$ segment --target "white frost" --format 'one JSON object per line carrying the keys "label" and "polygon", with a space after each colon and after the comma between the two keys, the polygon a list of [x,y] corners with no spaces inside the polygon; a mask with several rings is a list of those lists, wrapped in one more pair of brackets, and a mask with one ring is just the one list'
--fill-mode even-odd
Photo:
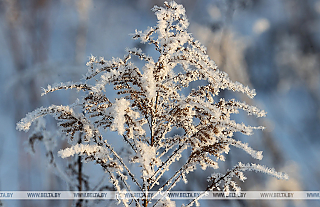
{"label": "white frost", "polygon": [[69,148],[64,149],[59,151],[58,154],[63,158],[65,158],[79,154],[82,155],[84,154],[89,155],[94,155],[99,158],[104,159],[106,158],[106,149],[103,147],[95,145],[83,144],[78,144],[74,145]]}
{"label": "white frost", "polygon": [[110,127],[111,130],[114,131],[119,131],[117,132],[121,135],[123,135],[125,131],[125,126],[126,121],[125,117],[126,111],[129,107],[131,102],[123,98],[120,99],[116,99],[111,108],[109,108],[109,112],[114,118],[112,125]]}

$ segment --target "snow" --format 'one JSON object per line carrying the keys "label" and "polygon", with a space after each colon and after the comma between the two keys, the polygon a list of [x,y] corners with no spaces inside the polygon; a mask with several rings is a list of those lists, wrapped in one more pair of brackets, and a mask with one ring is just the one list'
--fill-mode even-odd
{"label": "snow", "polygon": [[85,154],[89,156],[92,155],[96,156],[101,159],[106,160],[107,158],[106,152],[104,148],[100,146],[85,144],[77,144],[70,147],[59,151],[58,153],[60,157],[65,158],[79,154],[81,155]]}
{"label": "snow", "polygon": [[125,117],[126,111],[130,105],[130,101],[127,100],[123,98],[119,99],[116,99],[111,108],[109,108],[109,111],[110,115],[114,117],[114,120],[110,128],[112,131],[116,131],[120,134],[118,135],[123,135],[125,131],[125,127],[126,119]]}

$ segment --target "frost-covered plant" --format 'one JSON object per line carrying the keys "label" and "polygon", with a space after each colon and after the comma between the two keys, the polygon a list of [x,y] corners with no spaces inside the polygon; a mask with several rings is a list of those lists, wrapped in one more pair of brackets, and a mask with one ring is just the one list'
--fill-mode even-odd
{"label": "frost-covered plant", "polygon": [[[164,7],[155,6],[153,9],[158,19],[157,25],[144,31],[135,31],[133,38],[152,45],[158,53],[158,57],[152,57],[135,48],[127,50],[128,54],[122,58],[114,58],[110,61],[92,56],[87,64],[89,69],[83,82],[59,84],[45,88],[43,95],[57,90],[74,88],[84,93],[73,105],[63,106],[52,105],[46,108],[42,107],[30,113],[17,124],[17,129],[28,131],[32,123],[39,118],[49,114],[59,121],[58,125],[62,133],[66,134],[71,144],[68,148],[59,151],[59,155],[64,158],[76,155],[81,155],[85,161],[93,161],[101,166],[109,176],[112,183],[117,191],[122,192],[138,189],[147,195],[148,191],[168,192],[181,180],[187,182],[186,175],[194,170],[199,166],[203,169],[210,168],[214,171],[219,168],[218,161],[224,161],[227,154],[232,146],[242,149],[256,159],[262,160],[262,152],[254,150],[247,144],[233,138],[234,132],[239,132],[245,135],[251,135],[254,129],[263,129],[263,127],[248,126],[231,119],[231,114],[235,114],[242,110],[251,115],[262,117],[266,115],[265,111],[235,100],[216,99],[222,89],[243,93],[252,99],[255,95],[255,91],[244,86],[240,83],[231,81],[226,73],[218,70],[217,66],[206,54],[206,48],[186,31],[189,25],[183,6],[173,2],[164,2]],[[246,178],[242,172],[247,171],[263,172],[279,178],[288,178],[285,174],[279,173],[274,170],[258,164],[243,164],[239,163],[224,174],[214,173],[208,178],[209,186],[203,191],[222,190],[241,190],[233,178],[238,178],[243,182]],[[107,130],[116,131],[124,142],[130,148],[132,155],[129,159],[120,156],[115,149],[103,135]],[[174,202],[168,199],[160,200],[151,203],[151,197],[140,200],[135,198],[131,203],[125,199],[120,199],[125,206],[133,205],[140,206],[175,206]],[[178,170],[172,173],[169,169],[181,158],[183,152],[187,159]],[[111,84],[117,92],[117,98],[110,100],[106,88]],[[143,64],[141,70],[129,60],[133,56],[139,57]],[[206,83],[196,89],[184,90],[190,88],[189,83],[201,80]],[[172,135],[172,130],[180,129],[184,132],[179,135]],[[74,137],[78,134],[83,134],[80,141]],[[193,205],[199,198],[191,201],[188,206]],[[141,173],[135,172],[137,167],[141,168]],[[159,180],[166,174],[167,180]]]}

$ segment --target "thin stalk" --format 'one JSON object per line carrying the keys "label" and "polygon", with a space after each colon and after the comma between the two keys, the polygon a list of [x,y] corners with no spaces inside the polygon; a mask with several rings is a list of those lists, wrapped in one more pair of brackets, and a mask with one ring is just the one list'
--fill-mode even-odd
{"label": "thin stalk", "polygon": [[[82,182],[83,180],[82,175],[82,171],[83,165],[81,160],[81,156],[79,154],[77,159],[78,169],[78,191],[82,191],[83,190],[82,187]],[[83,199],[79,199],[76,204],[77,207],[82,207],[83,205],[82,206],[83,202]],[[78,144],[81,144],[82,142],[82,138],[81,140],[82,134],[81,132],[79,136]]]}

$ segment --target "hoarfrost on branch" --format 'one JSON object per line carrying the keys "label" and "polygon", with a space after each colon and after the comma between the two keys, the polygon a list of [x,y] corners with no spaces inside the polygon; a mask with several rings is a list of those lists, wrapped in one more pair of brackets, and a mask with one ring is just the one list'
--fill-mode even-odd
{"label": "hoarfrost on branch", "polygon": [[[218,97],[221,90],[228,90],[245,94],[252,99],[255,95],[255,91],[240,83],[231,81],[226,73],[219,70],[214,61],[210,59],[206,53],[206,48],[187,31],[189,23],[182,6],[173,1],[164,3],[164,7],[155,6],[153,10],[157,17],[158,21],[156,25],[144,31],[135,31],[133,38],[144,44],[152,45],[159,55],[156,60],[147,55],[139,48],[127,49],[127,54],[122,58],[114,58],[109,61],[92,56],[87,64],[89,68],[84,81],[75,83],[71,82],[48,86],[44,91],[43,95],[58,90],[75,88],[84,94],[77,102],[69,106],[59,106],[53,105],[46,108],[42,107],[30,113],[17,124],[17,129],[28,131],[32,123],[41,117],[49,114],[59,121],[58,126],[62,132],[72,141],[77,133],[83,133],[81,142],[74,143],[68,148],[58,151],[62,158],[80,154],[86,160],[93,161],[100,165],[109,175],[111,182],[118,191],[129,191],[133,188],[137,188],[147,195],[148,191],[156,189],[160,192],[168,192],[181,180],[187,182],[186,175],[195,170],[199,166],[203,169],[210,168],[214,171],[219,168],[218,162],[226,160],[223,154],[227,154],[232,146],[242,149],[256,159],[262,160],[262,152],[254,150],[245,143],[235,139],[233,135],[237,132],[247,135],[251,135],[255,129],[264,129],[260,126],[248,126],[231,119],[231,114],[237,114],[241,110],[250,115],[264,117],[266,113],[256,107],[233,99],[227,100]],[[254,171],[266,173],[281,179],[286,179],[287,175],[257,164],[239,164],[224,174],[214,173],[208,178],[209,186],[203,191],[220,190],[241,190],[232,177],[237,177],[242,181],[246,180],[243,171]],[[124,143],[128,145],[133,155],[128,161],[119,155],[103,135],[105,130],[117,131]],[[174,202],[167,199],[154,202],[149,197],[142,200],[133,200],[136,206],[175,206]],[[180,160],[182,155],[188,149],[189,153],[180,169],[173,173],[168,173],[167,181],[159,181],[175,162]],[[204,79],[207,83],[191,90],[186,94],[181,90],[189,87],[189,83]],[[118,98],[113,101],[109,100],[106,88],[111,85],[117,93]],[[132,56],[138,57],[144,64],[141,70],[130,60]],[[171,136],[168,133],[175,129],[182,129],[183,134]],[[133,170],[136,166],[140,167],[142,173],[138,174]],[[130,205],[125,199],[120,199],[126,207]],[[190,206],[197,202],[200,197],[187,204]]]}

